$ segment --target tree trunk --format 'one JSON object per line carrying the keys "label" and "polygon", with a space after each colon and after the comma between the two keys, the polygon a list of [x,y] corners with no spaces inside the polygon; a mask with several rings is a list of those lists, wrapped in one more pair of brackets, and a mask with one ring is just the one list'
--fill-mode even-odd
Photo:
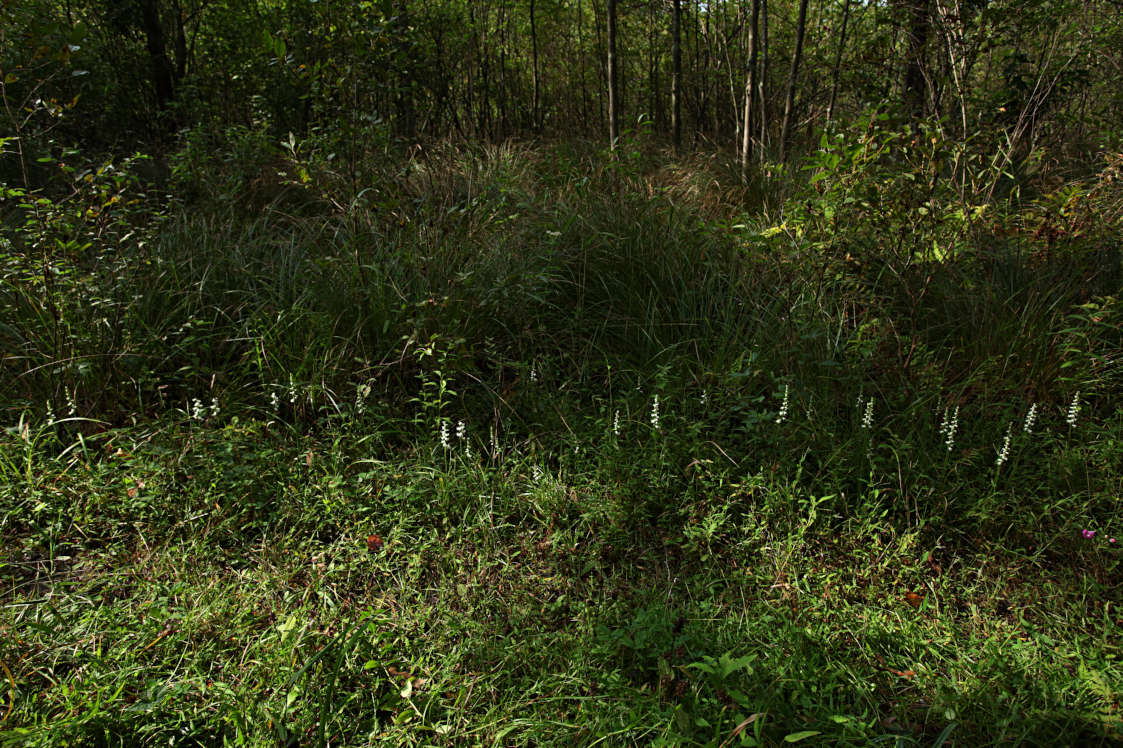
{"label": "tree trunk", "polygon": [[541,128],[541,124],[539,108],[540,87],[535,7],[535,0],[530,0],[529,6],[530,24],[530,30],[532,46],[532,64],[533,82],[532,105],[532,116],[533,126],[536,131]]}
{"label": "tree trunk", "polygon": [[706,53],[704,71],[705,79],[705,95],[703,111],[709,121],[711,138],[716,140],[719,132],[718,95],[715,90],[717,86],[714,82],[715,76],[711,73],[719,66],[714,61],[717,56],[714,46],[715,30],[716,24],[713,17],[712,1],[706,8],[705,23],[703,35],[706,42]]}
{"label": "tree trunk", "polygon": [[157,0],[141,0],[141,18],[156,99],[157,110],[163,112],[175,97],[174,71],[166,50],[164,31],[160,21]]}
{"label": "tree trunk", "polygon": [[607,0],[607,75],[608,97],[608,109],[610,148],[614,150],[619,133],[618,126],[619,101],[618,103],[616,44],[616,0]]}
{"label": "tree trunk", "polygon": [[723,3],[721,14],[721,28],[718,34],[721,47],[721,58],[725,66],[726,81],[729,93],[728,110],[722,109],[721,124],[730,123],[735,147],[739,146],[741,108],[738,96],[738,80],[735,76],[735,71],[739,65],[733,40],[740,37],[744,21],[738,17],[736,23],[730,23]]}
{"label": "tree trunk", "polygon": [[759,141],[760,159],[763,163],[766,155],[765,150],[767,141],[769,121],[769,110],[767,96],[767,90],[769,71],[769,25],[768,0],[761,0],[761,41],[759,45],[760,55],[760,68],[758,77],[759,81],[758,85],[760,108],[760,137]]}
{"label": "tree trunk", "polygon": [[[479,131],[488,139],[495,139],[492,124],[492,107],[490,87],[490,44],[489,33],[490,15],[489,8],[485,7],[482,21],[483,25],[482,34],[478,34],[479,44],[478,52],[480,59],[480,74],[482,90],[481,90],[479,107],[480,117]],[[474,5],[469,3],[470,8]]]}
{"label": "tree trunk", "polygon": [[801,0],[799,8],[795,45],[789,75],[779,150],[781,162],[785,161],[791,133],[792,119],[794,115],[794,102],[797,79],[806,27],[806,14],[809,0]]}
{"label": "tree trunk", "polygon": [[589,124],[588,120],[589,104],[585,66],[583,27],[583,12],[582,3],[578,0],[576,5],[577,13],[577,49],[580,79],[582,130],[586,135],[589,131]]}
{"label": "tree trunk", "polygon": [[937,2],[936,9],[942,20],[940,31],[944,38],[948,69],[955,89],[960,112],[961,132],[961,140],[965,142],[968,136],[967,93],[966,86],[974,62],[976,46],[972,51],[967,43],[964,31],[965,21],[959,0],[954,0],[954,7],[946,7]]}
{"label": "tree trunk", "polygon": [[[416,121],[412,88],[413,84],[411,73],[407,69],[405,79],[401,84],[398,97],[399,119],[400,134],[412,139],[416,133]],[[409,42],[411,35],[409,29],[409,10],[407,0],[400,0],[397,9],[397,25],[400,30],[398,34],[400,53],[409,60],[408,65],[412,67],[413,51]]]}
{"label": "tree trunk", "polygon": [[672,80],[671,93],[672,141],[676,151],[681,147],[681,91],[682,81],[681,48],[681,0],[673,0],[672,17]]}
{"label": "tree trunk", "polygon": [[658,52],[658,23],[654,4],[648,6],[648,114],[652,119],[656,131],[661,132],[663,127],[660,84],[659,77],[659,65],[661,57]]}
{"label": "tree trunk", "polygon": [[187,66],[188,52],[185,28],[185,16],[179,1],[174,2],[175,24],[175,41],[174,45],[175,53],[174,80],[177,85],[185,77]]}
{"label": "tree trunk", "polygon": [[844,47],[850,7],[850,0],[845,0],[839,40],[832,72],[832,84],[830,97],[827,112],[827,120],[828,124],[832,121],[833,117],[837,94],[840,71],[840,66]]}
{"label": "tree trunk", "polygon": [[478,133],[478,127],[475,112],[475,97],[474,93],[475,83],[474,68],[478,56],[477,52],[479,47],[476,37],[475,19],[472,6],[469,2],[466,9],[471,51],[466,60],[466,83],[467,81],[465,100],[466,111],[465,118],[473,131]]}
{"label": "tree trunk", "polygon": [[929,0],[899,0],[907,15],[907,28],[906,55],[904,75],[904,101],[906,113],[914,120],[924,117],[926,111],[927,89],[927,75],[926,54],[930,25]]}
{"label": "tree trunk", "polygon": [[704,129],[706,106],[706,62],[703,54],[702,33],[701,4],[702,0],[695,2],[690,2],[690,10],[691,26],[693,33],[693,56],[691,68],[692,85],[691,106],[693,118],[692,142],[696,144]]}
{"label": "tree trunk", "polygon": [[760,6],[760,0],[752,0],[751,5],[749,31],[749,56],[746,76],[741,157],[741,175],[744,182],[748,181],[749,164],[751,159],[752,129],[752,103],[756,93],[756,72],[758,52],[758,42]]}

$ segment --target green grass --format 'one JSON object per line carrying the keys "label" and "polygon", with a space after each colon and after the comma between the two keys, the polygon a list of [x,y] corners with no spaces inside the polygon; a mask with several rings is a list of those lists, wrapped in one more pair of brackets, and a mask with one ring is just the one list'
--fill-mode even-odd
{"label": "green grass", "polygon": [[[871,194],[882,170],[837,175],[820,191],[785,182],[790,199],[741,189],[720,157],[671,166],[644,150],[612,163],[594,149],[575,145],[431,150],[426,157],[372,156],[361,197],[313,157],[311,189],[269,184],[268,173],[222,173],[215,163],[176,174],[192,204],[133,202],[91,227],[61,203],[50,221],[12,232],[2,258],[0,412],[9,426],[0,439],[0,745],[787,745],[1111,744],[1120,741],[1119,575],[1123,471],[1117,223],[1046,249],[1027,230],[1041,206],[1017,205],[985,236],[952,221],[910,224],[908,246],[956,243],[954,260],[910,257],[859,212],[832,224],[819,209],[853,210],[843,196]],[[878,216],[893,218],[913,198],[879,197]],[[272,196],[262,204],[229,204],[247,184]],[[31,249],[66,235],[46,257]]]}
{"label": "green grass", "polygon": [[[802,730],[818,730],[820,741],[861,743],[881,735],[929,745],[952,724],[958,741],[1084,744],[1116,735],[1119,671],[1113,584],[1119,552],[1106,543],[1064,538],[1032,550],[984,537],[972,548],[947,548],[922,529],[873,517],[832,522],[822,501],[769,476],[702,467],[683,496],[666,498],[679,527],[639,526],[612,472],[613,456],[561,469],[516,456],[495,464],[429,452],[411,457],[369,457],[373,439],[354,429],[300,439],[259,423],[210,428],[172,422],[139,442],[132,430],[110,436],[94,462],[40,464],[38,485],[17,487],[31,526],[7,531],[3,660],[15,679],[5,739],[14,744],[148,743],[162,740],[270,744],[290,734],[298,742],[414,744],[719,743],[750,715],[761,714],[749,733],[771,744]],[[384,540],[376,551],[367,546],[371,533]]]}

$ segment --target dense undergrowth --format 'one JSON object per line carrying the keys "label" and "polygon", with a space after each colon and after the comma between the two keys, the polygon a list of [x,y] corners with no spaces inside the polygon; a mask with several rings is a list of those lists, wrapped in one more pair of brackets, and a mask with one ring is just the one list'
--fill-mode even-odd
{"label": "dense undergrowth", "polygon": [[189,138],[168,174],[140,180],[140,160],[86,169],[59,161],[65,192],[16,195],[3,209],[0,389],[0,504],[4,744],[772,745],[786,741],[863,745],[876,737],[902,745],[1113,742],[1120,738],[1119,581],[1123,448],[1119,158],[1054,188],[1001,174],[945,172],[950,144],[882,131],[873,120],[828,139],[800,173],[775,172],[747,189],[719,156],[682,163],[631,142],[613,156],[581,143],[382,150],[343,170],[309,144],[275,146],[248,132]]}

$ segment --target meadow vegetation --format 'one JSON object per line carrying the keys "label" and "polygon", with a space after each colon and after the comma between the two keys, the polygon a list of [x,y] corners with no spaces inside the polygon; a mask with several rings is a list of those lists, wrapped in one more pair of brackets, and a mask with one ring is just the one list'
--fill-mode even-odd
{"label": "meadow vegetation", "polygon": [[167,164],[73,153],[40,165],[62,189],[5,189],[0,275],[0,745],[867,745],[1110,744],[1121,740],[1120,563],[1123,541],[1123,271],[1120,264],[1123,162],[1117,154],[1078,174],[1051,166],[1030,177],[964,156],[961,145],[872,116],[830,129],[801,162],[765,165],[747,186],[731,153],[677,155],[643,132],[626,134],[613,152],[583,139],[404,145],[388,137],[342,163],[314,136],[279,141],[251,128],[189,131]]}

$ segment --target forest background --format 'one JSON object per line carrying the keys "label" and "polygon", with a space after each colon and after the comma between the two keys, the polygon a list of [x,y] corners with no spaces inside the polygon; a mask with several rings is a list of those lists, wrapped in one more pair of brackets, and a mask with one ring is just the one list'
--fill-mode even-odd
{"label": "forest background", "polygon": [[779,745],[1112,744],[1120,740],[1120,498],[1123,494],[1123,268],[1123,8],[1117,0],[748,0],[744,2],[573,0],[3,0],[0,4],[0,495],[0,743],[6,745]]}

